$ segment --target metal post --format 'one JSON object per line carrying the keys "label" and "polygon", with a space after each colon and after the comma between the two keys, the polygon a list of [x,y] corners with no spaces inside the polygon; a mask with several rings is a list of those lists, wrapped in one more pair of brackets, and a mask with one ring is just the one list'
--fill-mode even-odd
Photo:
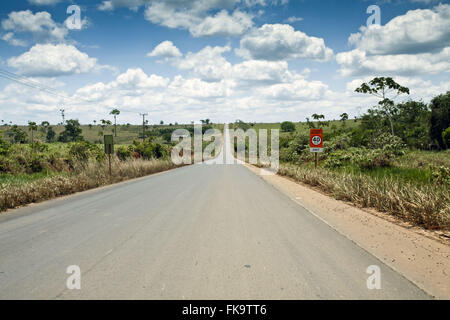
{"label": "metal post", "polygon": [[111,145],[108,145],[108,150],[109,150],[108,154],[109,162],[109,173],[111,179],[112,176],[111,160]]}
{"label": "metal post", "polygon": [[319,168],[318,167],[318,154],[319,153],[315,152],[315,169]]}

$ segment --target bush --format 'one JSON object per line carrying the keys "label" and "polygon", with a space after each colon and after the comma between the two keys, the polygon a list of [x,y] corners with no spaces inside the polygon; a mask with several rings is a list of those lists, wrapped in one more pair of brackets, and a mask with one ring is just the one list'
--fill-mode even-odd
{"label": "bush", "polygon": [[76,142],[72,144],[69,151],[69,155],[76,159],[80,161],[87,162],[90,158],[94,158],[100,161],[103,159],[103,154],[99,148],[95,145],[85,141],[80,141],[82,142]]}
{"label": "bush", "polygon": [[170,153],[169,147],[166,146],[166,147],[158,143],[154,143],[147,139],[144,143],[135,141],[131,149],[130,150],[131,153],[135,152],[139,154],[139,156],[145,159],[166,159]]}
{"label": "bush", "polygon": [[282,132],[295,132],[296,130],[295,126],[292,122],[286,121],[281,124],[281,128]]}
{"label": "bush", "polygon": [[11,144],[4,140],[0,137],[0,155],[2,156],[6,156],[9,152]]}
{"label": "bush", "polygon": [[28,172],[31,173],[36,173],[41,172],[44,170],[46,161],[44,156],[41,154],[37,154],[39,155],[33,155],[28,164]]}
{"label": "bush", "polygon": [[450,186],[450,168],[443,166],[436,167],[434,166],[430,166],[430,170],[431,170],[434,182],[438,184],[441,184]]}
{"label": "bush", "polygon": [[122,146],[118,148],[116,153],[119,159],[123,161],[131,157],[131,152],[130,148],[124,147],[126,146]]}
{"label": "bush", "polygon": [[443,141],[447,148],[450,148],[450,127],[448,128],[447,129],[443,131],[442,135]]}
{"label": "bush", "polygon": [[382,167],[387,167],[391,166],[392,154],[391,152],[386,152],[385,150],[375,149],[369,149],[357,154],[352,161],[362,169],[372,169]]}

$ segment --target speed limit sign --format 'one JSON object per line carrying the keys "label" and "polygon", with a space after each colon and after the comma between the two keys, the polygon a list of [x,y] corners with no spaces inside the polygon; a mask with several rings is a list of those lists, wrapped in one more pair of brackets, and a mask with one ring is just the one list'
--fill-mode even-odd
{"label": "speed limit sign", "polygon": [[310,151],[313,152],[317,153],[319,152],[323,152],[323,129],[311,129],[310,132]]}

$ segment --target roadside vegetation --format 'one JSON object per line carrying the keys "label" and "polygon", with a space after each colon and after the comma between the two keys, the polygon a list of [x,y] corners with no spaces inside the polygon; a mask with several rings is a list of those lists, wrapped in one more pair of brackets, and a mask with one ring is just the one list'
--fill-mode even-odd
{"label": "roadside vegetation", "polygon": [[[4,123],[0,137],[0,211],[23,205],[94,188],[171,169],[176,167],[170,159],[171,151],[174,145],[171,141],[172,132],[176,129],[187,129],[192,135],[195,128],[191,125],[168,124],[137,126],[115,124],[121,111],[114,109],[110,114],[115,117],[114,126],[110,120],[101,120],[97,123],[83,126],[75,119],[66,120],[63,125],[52,126],[47,120],[39,125],[30,121],[27,127]],[[109,175],[108,156],[104,153],[103,138],[105,134],[116,135],[115,152],[112,156],[112,171]],[[223,129],[223,126],[211,124],[209,120],[203,120],[204,125],[203,130],[214,128]]]}
{"label": "roadside vegetation", "polygon": [[[340,120],[327,121],[324,115],[315,114],[304,123],[260,124],[237,121],[232,127],[246,129],[280,129],[280,174],[317,188],[338,199],[351,202],[361,207],[372,208],[399,217],[416,225],[429,229],[450,230],[450,91],[434,98],[429,105],[419,101],[409,101],[396,104],[385,97],[381,97],[379,105],[370,109],[358,119],[350,119],[347,113],[342,114]],[[324,128],[324,152],[319,154],[319,168],[314,170],[314,155],[309,148],[309,132],[310,128]],[[395,94],[399,87],[404,93],[408,89],[391,82],[390,78],[376,78],[374,82],[362,85],[360,91],[368,93],[372,90],[384,87],[385,93],[392,90]]]}

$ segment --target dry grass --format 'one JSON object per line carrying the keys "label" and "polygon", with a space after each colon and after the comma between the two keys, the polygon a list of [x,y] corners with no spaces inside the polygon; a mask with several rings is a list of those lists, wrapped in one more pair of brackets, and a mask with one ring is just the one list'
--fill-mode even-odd
{"label": "dry grass", "polygon": [[286,164],[280,164],[279,174],[318,188],[337,199],[351,202],[361,207],[372,208],[390,214],[427,229],[435,229],[450,230],[450,191],[447,186],[427,184],[421,185],[385,178],[379,179],[365,175],[338,173],[322,169],[317,170]]}
{"label": "dry grass", "polygon": [[177,167],[169,160],[153,160],[147,161],[139,159],[122,162],[116,158],[113,158],[112,175],[110,178],[107,164],[103,164],[93,161],[83,164],[78,164],[73,173],[74,174],[55,176],[41,179],[20,185],[4,185],[0,192],[0,211],[2,211],[31,203],[39,202],[57,197],[91,189],[106,185],[144,176],[171,169]]}

